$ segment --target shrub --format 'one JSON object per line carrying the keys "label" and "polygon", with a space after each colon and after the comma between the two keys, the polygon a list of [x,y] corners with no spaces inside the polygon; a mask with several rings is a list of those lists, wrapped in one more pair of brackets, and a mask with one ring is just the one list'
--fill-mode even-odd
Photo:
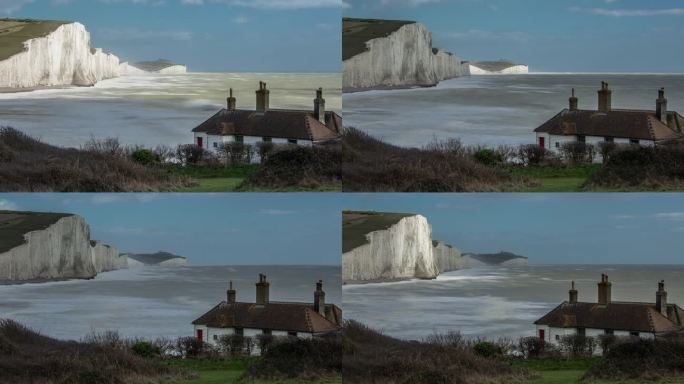
{"label": "shrub", "polygon": [[523,357],[528,358],[538,358],[544,356],[545,353],[548,347],[548,343],[541,339],[537,337],[524,337],[519,340],[519,350]]}
{"label": "shrub", "polygon": [[585,336],[583,335],[576,334],[572,335],[565,335],[561,337],[560,344],[562,350],[566,355],[574,357],[589,357],[593,355],[596,347],[596,343],[594,338]]}
{"label": "shrub", "polygon": [[82,146],[82,150],[110,156],[118,157],[122,158],[126,156],[126,149],[122,146],[117,138],[107,138],[99,140],[91,136],[91,139]]}
{"label": "shrub", "polygon": [[603,334],[598,337],[598,343],[602,351],[602,354],[605,356],[609,351],[616,343],[617,339],[614,335],[610,334]]}
{"label": "shrub", "polygon": [[265,334],[261,334],[257,336],[257,337],[260,354],[265,354],[273,343],[274,343],[274,337],[271,335]]}
{"label": "shrub", "polygon": [[194,144],[182,144],[177,147],[176,152],[176,157],[180,163],[185,165],[189,164],[194,165],[198,164],[204,159],[205,155],[204,149]]}
{"label": "shrub", "polygon": [[146,149],[137,149],[131,153],[131,158],[136,162],[143,165],[148,165],[157,164],[161,163],[161,157],[156,153],[150,150]]}
{"label": "shrub", "polygon": [[484,148],[484,149],[477,150],[473,156],[475,160],[483,164],[492,166],[493,165],[497,165],[503,163],[503,158],[501,154],[491,149]]}
{"label": "shrub", "polygon": [[155,356],[160,356],[161,352],[159,348],[155,347],[152,343],[145,341],[137,341],[131,346],[131,350],[137,355],[145,358],[149,358]]}
{"label": "shrub", "polygon": [[260,161],[262,164],[265,163],[268,157],[274,150],[274,144],[271,142],[259,142],[257,145],[257,152],[260,158]]}
{"label": "shrub", "polygon": [[604,164],[607,163],[611,156],[613,152],[617,149],[617,145],[613,142],[603,141],[598,144],[598,151],[602,158],[602,161]]}
{"label": "shrub", "polygon": [[250,337],[246,337],[242,335],[234,334],[229,335],[223,335],[219,338],[218,343],[220,348],[222,352],[230,356],[247,356],[251,355],[252,350],[253,346],[253,341]]}
{"label": "shrub", "polygon": [[212,350],[210,345],[194,337],[182,337],[177,339],[176,344],[176,350],[180,355],[182,357],[189,358],[193,358],[201,356],[207,354],[211,354]]}
{"label": "shrub", "polygon": [[613,345],[605,356],[589,369],[584,378],[594,380],[598,379],[646,381],[668,379],[675,379],[684,377],[684,342],[678,339],[671,340],[667,339],[642,339],[637,337],[630,340],[623,339]]}
{"label": "shrub", "polygon": [[504,353],[501,347],[491,342],[485,341],[480,341],[474,345],[473,349],[476,354],[480,356],[487,357],[501,356]]}
{"label": "shrub", "polygon": [[596,153],[596,148],[592,145],[581,142],[565,142],[561,147],[561,152],[563,157],[567,163],[575,165],[580,164],[591,164],[594,160]]}
{"label": "shrub", "polygon": [[520,161],[523,165],[527,166],[534,165],[532,166],[540,165],[543,163],[547,156],[548,151],[544,148],[538,145],[534,144],[527,145],[521,145],[518,149],[518,157]]}

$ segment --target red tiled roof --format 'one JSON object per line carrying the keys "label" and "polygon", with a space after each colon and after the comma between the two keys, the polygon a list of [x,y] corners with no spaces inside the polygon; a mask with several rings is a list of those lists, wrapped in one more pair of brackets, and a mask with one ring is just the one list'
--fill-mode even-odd
{"label": "red tiled roof", "polygon": [[202,132],[212,135],[236,135],[303,140],[309,140],[315,142],[333,140],[339,138],[342,130],[342,119],[337,113],[330,111],[325,112],[325,125],[315,118],[312,111],[296,110],[281,110],[271,109],[264,112],[258,112],[251,110],[231,110],[223,109],[192,130],[192,132]]}
{"label": "red tiled roof", "polygon": [[193,322],[192,324],[216,328],[247,328],[314,333],[326,333],[338,331],[342,324],[342,310],[333,304],[326,304],[326,317],[322,316],[314,310],[313,304],[303,303],[271,302],[264,304],[247,303],[239,302],[231,304],[223,301]]}
{"label": "red tiled roof", "polygon": [[604,304],[580,302],[572,304],[566,301],[536,321],[535,324],[561,328],[583,328],[606,329],[657,333],[677,331],[682,329],[682,323],[684,312],[680,307],[674,304],[669,304],[667,310],[667,318],[657,311],[654,303],[612,302]]}
{"label": "red tiled roof", "polygon": [[668,112],[668,124],[665,124],[658,119],[653,111],[627,110],[611,110],[607,112],[603,112],[592,110],[582,110],[572,111],[565,109],[533,131],[558,135],[578,135],[660,141],[676,139],[683,137],[682,130],[684,118],[676,112]]}

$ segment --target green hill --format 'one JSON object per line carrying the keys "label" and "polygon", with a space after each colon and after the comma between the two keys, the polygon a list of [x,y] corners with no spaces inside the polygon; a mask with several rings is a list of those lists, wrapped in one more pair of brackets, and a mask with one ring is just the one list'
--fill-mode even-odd
{"label": "green hill", "polygon": [[24,51],[24,42],[34,38],[44,37],[63,25],[71,23],[70,21],[46,20],[20,19],[0,18],[0,60],[4,60],[23,51]]}
{"label": "green hill", "polygon": [[396,31],[404,25],[415,24],[415,21],[391,20],[368,19],[350,18],[343,18],[342,33],[342,40],[343,61],[366,51],[366,42],[373,39],[385,37]]}
{"label": "green hill", "polygon": [[397,223],[402,219],[406,217],[416,216],[415,214],[409,213],[391,213],[360,211],[343,211],[342,236],[342,252],[345,253],[354,249],[367,243],[366,234],[376,231],[387,229]]}

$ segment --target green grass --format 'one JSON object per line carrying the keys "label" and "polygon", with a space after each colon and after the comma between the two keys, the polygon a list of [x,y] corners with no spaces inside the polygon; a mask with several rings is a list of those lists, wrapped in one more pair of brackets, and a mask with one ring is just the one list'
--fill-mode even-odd
{"label": "green grass", "polygon": [[342,384],[341,378],[334,378],[315,381],[287,380],[238,380],[243,373],[258,357],[246,357],[244,358],[220,359],[181,359],[169,361],[169,365],[180,367],[196,372],[199,376],[199,378],[166,384],[231,384],[235,383],[246,384]]}
{"label": "green grass", "polygon": [[197,186],[178,189],[176,192],[235,192],[237,188],[251,173],[256,171],[261,166],[257,164],[248,164],[250,165],[224,166],[182,166],[178,165],[168,166],[167,169],[170,174],[188,176],[198,182]]}
{"label": "green grass", "polygon": [[598,164],[590,164],[592,165],[563,166],[547,166],[511,167],[508,172],[517,176],[527,176],[539,182],[539,185],[525,188],[515,192],[581,192],[586,190],[582,186],[592,174],[600,169],[602,165]]}
{"label": "green grass", "polygon": [[14,19],[2,18],[0,21],[0,60],[4,60],[25,50],[24,46],[24,42],[30,39],[45,36],[52,32],[62,25],[68,23],[67,21],[42,20],[20,19]]}
{"label": "green grass", "polygon": [[[644,381],[636,380],[594,380],[580,381],[581,378],[590,367],[601,359],[600,357],[592,357],[590,358],[554,358],[532,359],[515,359],[510,362],[514,366],[527,368],[537,373],[539,377],[519,383],[522,384],[570,384],[574,383],[589,384],[642,384]],[[679,379],[674,380],[652,381],[648,383],[667,384],[684,384],[684,380]]]}
{"label": "green grass", "polygon": [[203,179],[195,179],[200,184],[196,186],[183,188],[176,190],[176,192],[232,192],[236,190],[238,186],[242,183],[244,179],[240,178],[205,178]]}

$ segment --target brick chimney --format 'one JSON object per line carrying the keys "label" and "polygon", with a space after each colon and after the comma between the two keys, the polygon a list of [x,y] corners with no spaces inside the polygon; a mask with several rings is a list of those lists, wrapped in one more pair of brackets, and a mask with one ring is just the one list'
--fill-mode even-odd
{"label": "brick chimney", "polygon": [[267,281],[267,277],[263,274],[259,274],[259,282],[256,283],[256,304],[265,304],[269,302],[269,288],[270,284]]}
{"label": "brick chimney", "polygon": [[314,117],[320,122],[325,125],[325,100],[322,96],[323,89],[319,88],[316,92],[316,99],[314,99]]}
{"label": "brick chimney", "polygon": [[321,316],[325,317],[325,293],[322,288],[323,284],[323,280],[319,280],[316,284],[316,289],[314,293],[314,310],[320,314]]}
{"label": "brick chimney", "polygon": [[234,304],[236,301],[236,292],[234,289],[232,279],[229,283],[229,288],[227,291],[227,303],[230,304]]}
{"label": "brick chimney", "polygon": [[608,276],[605,274],[601,274],[601,282],[598,283],[598,304],[603,304],[603,305],[607,304],[611,302],[611,284],[608,280]]}
{"label": "brick chimney", "polygon": [[611,110],[611,106],[612,90],[609,90],[608,83],[601,81],[601,90],[598,91],[598,110],[602,112],[607,112]]}
{"label": "brick chimney", "polygon": [[232,111],[234,111],[236,108],[236,99],[237,98],[233,97],[233,89],[231,88],[230,87],[229,96],[227,99],[227,110]]}
{"label": "brick chimney", "polygon": [[575,281],[572,281],[571,284],[571,288],[569,291],[569,303],[572,304],[576,304],[578,301],[578,292],[575,287]]}
{"label": "brick chimney", "polygon": [[664,289],[664,280],[661,280],[658,284],[658,290],[656,293],[656,310],[660,312],[663,316],[667,317],[667,293]]}
{"label": "brick chimney", "polygon": [[577,111],[578,109],[578,99],[575,95],[575,90],[576,89],[572,88],[571,96],[569,99],[569,110],[572,111]]}
{"label": "brick chimney", "polygon": [[267,88],[265,82],[259,81],[259,90],[256,91],[256,112],[265,112],[269,110],[269,96],[270,92]]}
{"label": "brick chimney", "polygon": [[658,94],[658,98],[656,101],[656,117],[663,123],[667,125],[667,100],[665,97],[665,89],[660,87]]}

